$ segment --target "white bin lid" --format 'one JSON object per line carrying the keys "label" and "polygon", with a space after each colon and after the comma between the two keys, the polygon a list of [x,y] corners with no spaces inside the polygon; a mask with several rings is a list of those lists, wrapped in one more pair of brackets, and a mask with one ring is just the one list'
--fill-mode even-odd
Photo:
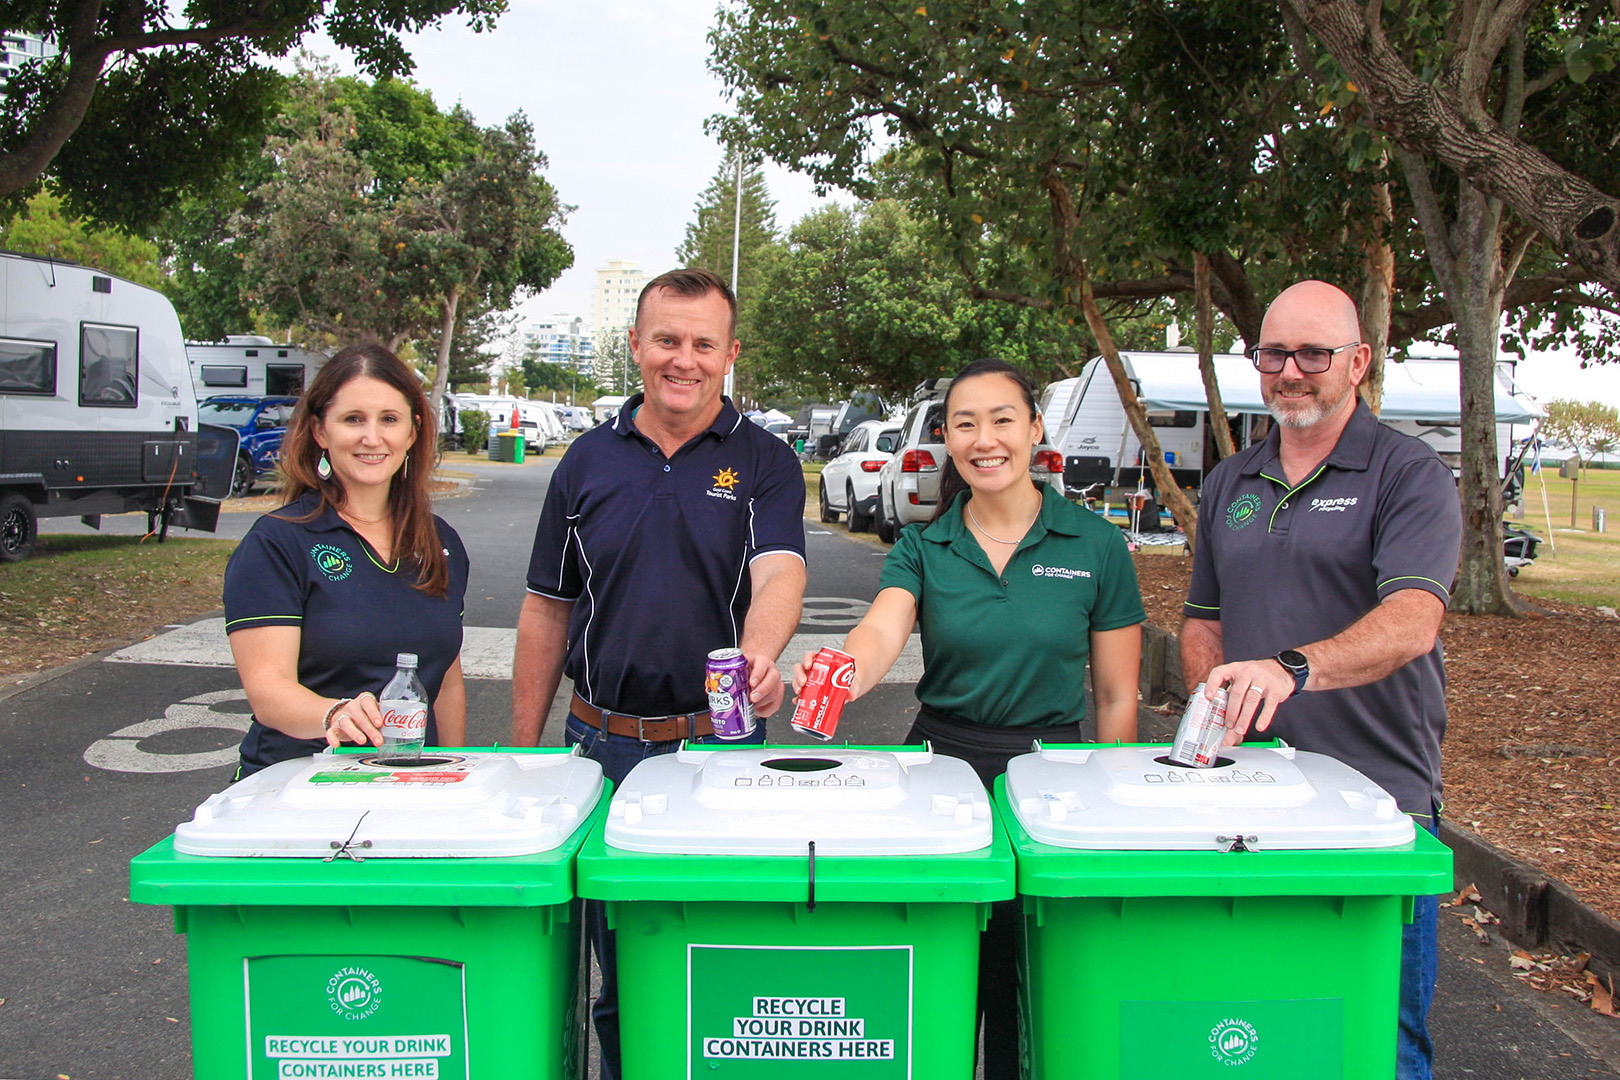
{"label": "white bin lid", "polygon": [[1165,763],[1167,746],[1042,750],[1012,759],[1006,773],[1007,800],[1026,831],[1040,843],[1069,848],[1120,850],[1230,850],[1238,840],[1249,850],[1377,848],[1411,843],[1415,827],[1387,792],[1357,771],[1331,757],[1291,748],[1227,747],[1220,754],[1224,764],[1208,769],[1191,769]]}
{"label": "white bin lid", "polygon": [[362,858],[498,857],[537,854],[561,846],[590,813],[602,793],[601,765],[575,754],[450,753],[434,755],[445,764],[403,769],[370,764],[368,755],[326,753],[277,763],[208,798],[175,832],[175,849],[186,854],[216,856],[330,857],[344,848]]}
{"label": "white bin lid", "polygon": [[855,856],[949,854],[980,850],[992,844],[990,801],[976,774],[965,762],[923,749],[899,752],[824,748],[735,748],[710,751],[685,749],[639,762],[614,793],[605,830],[606,844],[616,849],[654,853],[804,857],[812,840],[818,856]]}

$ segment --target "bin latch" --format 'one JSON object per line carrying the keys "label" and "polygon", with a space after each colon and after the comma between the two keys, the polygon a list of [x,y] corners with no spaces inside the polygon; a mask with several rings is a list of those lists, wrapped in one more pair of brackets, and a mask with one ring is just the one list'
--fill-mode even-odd
{"label": "bin latch", "polygon": [[1223,835],[1217,835],[1215,839],[1219,851],[1226,852],[1255,850],[1258,839],[1258,835],[1244,835],[1240,834],[1231,836]]}
{"label": "bin latch", "polygon": [[813,912],[815,908],[815,841],[811,840],[808,844],[808,889],[807,912]]}
{"label": "bin latch", "polygon": [[325,857],[322,861],[329,863],[340,857],[346,857],[358,863],[364,861],[364,857],[356,854],[355,848],[370,849],[373,845],[372,841],[368,839],[355,843],[354,838],[365,818],[369,814],[369,810],[361,814],[347,840],[341,841],[333,840],[329,842],[333,853]]}

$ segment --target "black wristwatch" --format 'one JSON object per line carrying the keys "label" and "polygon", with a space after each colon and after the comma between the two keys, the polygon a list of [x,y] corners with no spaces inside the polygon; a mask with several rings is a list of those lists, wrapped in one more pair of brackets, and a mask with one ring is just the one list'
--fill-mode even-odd
{"label": "black wristwatch", "polygon": [[1303,692],[1310,673],[1308,659],[1303,653],[1294,649],[1287,649],[1278,653],[1274,658],[1294,679],[1294,694]]}

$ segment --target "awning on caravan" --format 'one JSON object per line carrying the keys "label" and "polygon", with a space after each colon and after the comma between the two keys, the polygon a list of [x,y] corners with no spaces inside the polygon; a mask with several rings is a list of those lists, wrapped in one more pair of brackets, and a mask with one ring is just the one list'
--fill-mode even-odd
{"label": "awning on caravan", "polygon": [[[1460,410],[1457,361],[1450,360],[1417,359],[1386,364],[1381,418],[1388,421],[1402,420],[1460,423]],[[1139,384],[1141,398],[1149,410],[1204,410],[1208,404],[1195,353],[1161,354],[1129,353],[1123,355]],[[1214,357],[1223,402],[1228,412],[1263,414],[1267,411],[1261,398],[1258,375],[1247,357],[1225,354]],[[1496,419],[1500,423],[1534,423],[1543,413],[1528,397],[1513,395],[1498,376],[1495,392]]]}

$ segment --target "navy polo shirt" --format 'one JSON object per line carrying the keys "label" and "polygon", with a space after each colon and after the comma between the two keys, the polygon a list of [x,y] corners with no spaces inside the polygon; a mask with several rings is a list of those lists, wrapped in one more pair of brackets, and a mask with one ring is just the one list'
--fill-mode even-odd
{"label": "navy polo shirt", "polygon": [[[1458,492],[1450,471],[1427,444],[1379,424],[1365,403],[1360,401],[1332,453],[1298,485],[1289,486],[1279,460],[1279,432],[1219,464],[1206,479],[1200,504],[1194,570],[1184,611],[1188,617],[1219,620],[1225,661],[1261,659],[1336,635],[1395,592],[1416,587],[1447,601],[1459,558],[1462,524]],[[1427,814],[1441,798],[1441,745],[1446,723],[1444,653],[1437,640],[1434,649],[1381,680],[1363,686],[1293,695],[1279,707],[1270,730],[1254,738],[1280,737],[1299,748],[1339,758],[1381,784],[1408,813]]]}
{"label": "navy polo shirt", "polygon": [[707,709],[703,678],[708,652],[737,646],[752,597],[747,566],[759,556],[785,551],[804,559],[804,480],[800,463],[784,442],[743,418],[726,398],[715,422],[666,459],[656,444],[637,431],[632,418],[644,399],[639,394],[628,400],[613,423],[590,430],[575,440],[553,474],[537,530],[527,582],[530,592],[574,603],[564,670],[581,696],[596,708],[637,716],[661,716]]}
{"label": "navy polo shirt", "polygon": [[[260,626],[293,626],[301,630],[297,671],[299,684],[324,697],[353,697],[367,690],[378,694],[395,672],[398,652],[418,654],[418,674],[430,698],[426,742],[434,744],[438,736],[431,704],[461,651],[463,604],[470,562],[458,533],[440,518],[434,519],[447,558],[450,580],[445,597],[432,597],[415,589],[416,571],[411,565],[384,565],[359,534],[330,507],[306,523],[287,520],[305,516],[320,503],[313,491],[288,506],[260,517],[233,553],[224,574],[224,599],[227,633]],[[298,739],[253,721],[241,747],[243,777],[281,760],[314,754],[325,748],[325,740]]]}

